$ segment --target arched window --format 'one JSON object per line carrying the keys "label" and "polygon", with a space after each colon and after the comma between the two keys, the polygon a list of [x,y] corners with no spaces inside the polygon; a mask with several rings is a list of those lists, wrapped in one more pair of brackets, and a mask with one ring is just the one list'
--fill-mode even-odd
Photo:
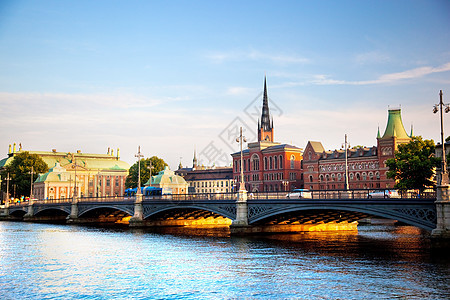
{"label": "arched window", "polygon": [[274,169],[278,169],[278,160],[277,156],[274,156]]}
{"label": "arched window", "polygon": [[291,155],[290,162],[290,168],[293,169],[294,169],[295,165],[295,156],[293,155]]}
{"label": "arched window", "polygon": [[269,169],[273,169],[273,161],[272,157],[269,157]]}
{"label": "arched window", "polygon": [[279,157],[279,168],[282,169],[283,167],[283,157],[281,154]]}
{"label": "arched window", "polygon": [[312,182],[313,182],[313,176],[311,174],[309,177],[309,181]]}
{"label": "arched window", "polygon": [[260,170],[259,169],[259,156],[255,154],[253,154],[251,158],[253,170],[256,171]]}
{"label": "arched window", "polygon": [[264,157],[264,170],[267,170],[268,168],[268,166],[267,157]]}

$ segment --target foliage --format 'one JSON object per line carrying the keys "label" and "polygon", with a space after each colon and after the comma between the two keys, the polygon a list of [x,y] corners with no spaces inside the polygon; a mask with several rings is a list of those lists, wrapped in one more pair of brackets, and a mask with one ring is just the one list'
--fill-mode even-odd
{"label": "foliage", "polygon": [[[140,163],[141,187],[149,180],[150,176],[150,171],[149,167],[151,161],[152,169],[152,173],[151,171],[152,176],[157,174],[164,169],[167,164],[164,160],[155,156],[150,157],[152,158],[141,159]],[[137,187],[138,181],[138,162],[137,162],[131,166],[129,170],[129,175],[127,176],[125,184],[126,188],[132,188]]]}
{"label": "foliage", "polygon": [[[16,189],[15,194],[18,196],[30,196],[31,167],[33,167],[33,182],[37,179],[38,175],[48,172],[49,169],[48,166],[42,158],[36,154],[30,154],[27,150],[14,156],[14,160],[8,165],[5,168],[2,172],[2,178],[6,178],[8,172],[11,179],[9,183],[9,188],[10,194],[13,194],[13,188],[15,184]],[[6,180],[4,180],[4,181],[6,185]]]}
{"label": "foliage", "polygon": [[439,166],[441,159],[434,156],[435,145],[433,140],[423,140],[421,136],[413,137],[409,143],[399,145],[394,158],[389,159],[385,162],[389,170],[386,177],[396,180],[395,188],[403,190],[412,189],[418,189],[422,192],[425,188],[434,186],[435,184],[432,180],[434,173],[434,168]]}

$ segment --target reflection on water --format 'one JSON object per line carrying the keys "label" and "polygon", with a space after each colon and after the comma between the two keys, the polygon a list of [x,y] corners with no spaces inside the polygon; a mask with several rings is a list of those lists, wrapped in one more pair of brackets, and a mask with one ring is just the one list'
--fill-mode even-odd
{"label": "reflection on water", "polygon": [[127,230],[120,229],[4,222],[0,222],[0,294],[3,299],[115,299],[119,298],[140,299],[216,299],[257,298],[274,299],[372,299],[376,298],[435,299],[449,299],[450,265],[448,256],[434,256],[426,233],[412,227],[402,226],[364,226],[359,228],[359,232],[333,233],[314,232],[298,234],[269,235],[257,237],[230,237],[227,229],[193,229],[167,228],[163,231],[153,231],[137,229]]}

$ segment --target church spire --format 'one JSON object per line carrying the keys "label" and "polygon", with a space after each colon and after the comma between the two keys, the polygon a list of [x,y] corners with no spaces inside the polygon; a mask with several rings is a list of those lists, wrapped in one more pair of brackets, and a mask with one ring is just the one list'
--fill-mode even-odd
{"label": "church spire", "polygon": [[265,75],[264,82],[263,103],[262,109],[261,122],[260,124],[258,121],[258,135],[259,141],[268,141],[273,142],[273,118],[271,123],[268,101],[268,97],[267,88],[266,77]]}
{"label": "church spire", "polygon": [[268,102],[267,89],[266,78],[265,76],[264,82],[264,86],[263,103],[261,121],[261,127],[264,131],[268,131],[271,130],[270,117]]}
{"label": "church spire", "polygon": [[193,164],[193,169],[196,169],[197,167],[197,161],[196,154],[196,150],[194,147],[194,151]]}

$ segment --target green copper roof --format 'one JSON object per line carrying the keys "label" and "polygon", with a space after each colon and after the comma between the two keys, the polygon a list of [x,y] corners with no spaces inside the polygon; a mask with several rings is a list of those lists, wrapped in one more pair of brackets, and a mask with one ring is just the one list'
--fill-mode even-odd
{"label": "green copper roof", "polygon": [[390,109],[389,112],[387,125],[384,134],[381,139],[385,139],[395,137],[398,139],[409,139],[410,137],[405,131],[401,117],[401,110],[399,109]]}

